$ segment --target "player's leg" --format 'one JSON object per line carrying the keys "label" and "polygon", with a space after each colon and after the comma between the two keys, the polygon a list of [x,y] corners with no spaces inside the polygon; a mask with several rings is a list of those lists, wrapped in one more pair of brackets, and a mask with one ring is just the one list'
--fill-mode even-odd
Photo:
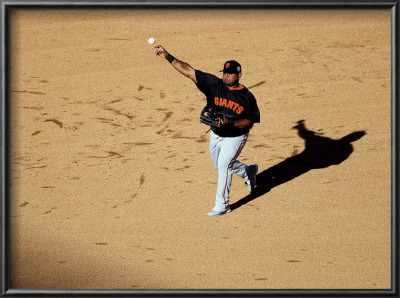
{"label": "player's leg", "polygon": [[210,136],[209,149],[209,153],[212,161],[215,168],[218,169],[218,159],[220,151],[220,147],[222,140],[222,138],[217,135],[213,132],[211,130]]}
{"label": "player's leg", "polygon": [[[209,146],[209,150],[210,156],[215,168],[218,169],[218,166],[220,159],[221,148],[222,142],[224,138],[220,137],[214,133],[212,131],[211,133]],[[230,212],[230,209],[225,207],[224,203],[219,203],[217,201],[213,209],[206,214],[209,216],[216,216],[221,215],[225,213]]]}
{"label": "player's leg", "polygon": [[255,186],[256,180],[255,180],[257,172],[258,172],[258,165],[256,164],[251,165],[247,165],[243,163],[236,159],[231,162],[230,167],[229,167],[233,174],[235,174],[244,179],[246,183],[248,186],[249,192],[252,192]]}
{"label": "player's leg", "polygon": [[241,163],[236,162],[236,158],[238,157],[246,143],[248,135],[248,134],[239,137],[227,138],[223,138],[223,140],[220,147],[220,151],[218,161],[218,184],[216,196],[216,206],[228,208],[229,204],[229,194],[232,181],[232,177],[233,173],[237,173],[244,176],[246,169],[246,165]]}
{"label": "player's leg", "polygon": [[235,160],[231,162],[230,169],[233,174],[235,174],[244,179],[247,179],[247,172],[248,166],[238,160]]}

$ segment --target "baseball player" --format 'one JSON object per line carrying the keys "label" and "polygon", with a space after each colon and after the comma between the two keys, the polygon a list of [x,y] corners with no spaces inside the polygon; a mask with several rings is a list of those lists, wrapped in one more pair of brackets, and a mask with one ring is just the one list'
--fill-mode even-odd
{"label": "baseball player", "polygon": [[156,55],[166,59],[179,72],[189,78],[195,83],[199,90],[205,94],[207,98],[207,106],[218,113],[219,116],[211,128],[211,134],[209,146],[210,155],[215,168],[218,170],[218,183],[216,195],[215,205],[212,210],[207,213],[208,216],[217,216],[222,215],[231,211],[229,203],[229,195],[233,173],[246,180],[248,186],[249,192],[253,191],[256,184],[256,175],[258,171],[258,165],[254,164],[249,166],[237,160],[238,157],[246,143],[250,129],[252,128],[254,123],[260,123],[260,114],[255,97],[247,88],[239,83],[242,73],[241,65],[236,61],[232,60],[225,62],[222,70],[223,74],[221,79],[213,75],[193,68],[185,62],[178,60],[165,50],[161,45],[156,45]]}

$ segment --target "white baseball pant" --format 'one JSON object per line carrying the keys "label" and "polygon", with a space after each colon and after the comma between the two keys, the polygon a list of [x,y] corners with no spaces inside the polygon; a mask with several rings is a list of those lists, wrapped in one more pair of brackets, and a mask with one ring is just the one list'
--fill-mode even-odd
{"label": "white baseball pant", "polygon": [[248,180],[247,174],[248,166],[237,160],[238,157],[246,143],[248,137],[248,133],[237,137],[221,137],[211,131],[211,134],[209,146],[209,152],[215,168],[218,169],[218,184],[217,188],[215,206],[222,208],[229,206],[229,194],[232,181],[232,175],[235,174],[244,179]]}

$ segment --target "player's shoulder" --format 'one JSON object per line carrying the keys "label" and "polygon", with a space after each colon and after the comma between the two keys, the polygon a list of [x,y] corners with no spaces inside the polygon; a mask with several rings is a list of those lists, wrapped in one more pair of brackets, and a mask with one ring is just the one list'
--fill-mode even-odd
{"label": "player's shoulder", "polygon": [[195,69],[195,72],[196,76],[201,76],[207,79],[219,80],[220,79],[216,76],[210,73],[205,72],[197,69]]}
{"label": "player's shoulder", "polygon": [[247,87],[243,86],[242,90],[241,88],[242,93],[246,95],[248,98],[253,99],[255,100],[255,96],[253,94]]}
{"label": "player's shoulder", "polygon": [[210,88],[215,88],[215,86],[219,84],[222,80],[220,79],[216,76],[212,74],[199,70],[195,70],[195,74],[198,86],[207,86]]}

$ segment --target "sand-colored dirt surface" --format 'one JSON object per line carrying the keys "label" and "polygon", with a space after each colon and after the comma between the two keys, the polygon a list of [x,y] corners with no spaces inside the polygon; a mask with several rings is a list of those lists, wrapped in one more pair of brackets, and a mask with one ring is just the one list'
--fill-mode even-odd
{"label": "sand-colored dirt surface", "polygon": [[[390,10],[153,10],[15,10],[10,15],[10,214],[11,288],[158,289],[387,289],[391,287],[391,119]],[[242,83],[256,96],[261,113],[261,123],[254,126],[239,160],[259,165],[259,192],[250,198],[243,180],[234,176],[231,193],[232,213],[214,219],[205,215],[214,205],[217,175],[209,156],[207,127],[199,122],[199,114],[205,103],[205,97],[190,80],[175,71],[167,61],[155,55],[154,47],[147,44],[148,37],[153,37],[176,57],[203,71],[219,75],[225,60],[236,59],[243,65]]]}

